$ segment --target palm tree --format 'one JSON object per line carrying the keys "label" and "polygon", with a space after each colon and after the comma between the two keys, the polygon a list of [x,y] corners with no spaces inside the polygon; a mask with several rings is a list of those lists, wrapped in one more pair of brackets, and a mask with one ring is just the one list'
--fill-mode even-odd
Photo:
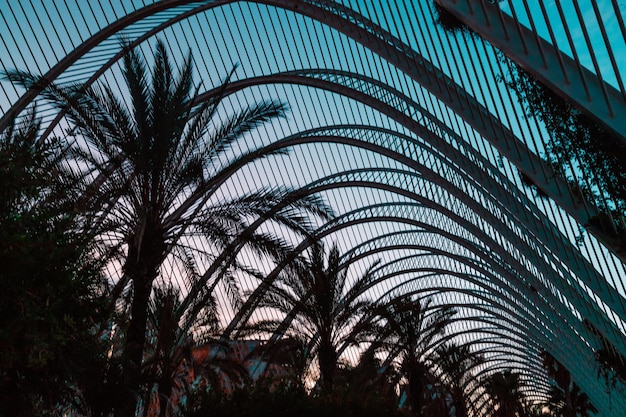
{"label": "palm tree", "polygon": [[492,399],[493,417],[516,417],[523,412],[525,398],[521,390],[522,384],[519,375],[510,370],[507,370],[490,374],[485,383],[485,389]]}
{"label": "palm tree", "polygon": [[[415,300],[411,295],[405,295],[392,300],[378,309],[377,313],[382,322],[381,329],[378,339],[375,343],[380,344],[388,351],[388,362],[399,360],[401,373],[402,371],[407,381],[407,395],[409,404],[416,415],[421,415],[425,410],[426,405],[425,398],[429,391],[439,390],[438,382],[432,369],[431,357],[434,350],[442,341],[442,337],[456,311],[450,307],[435,308],[431,307],[432,299],[428,298],[423,301],[419,299]],[[434,395],[439,398],[441,393]]]}
{"label": "palm tree", "polygon": [[154,339],[149,345],[146,353],[147,357],[143,372],[147,380],[156,382],[156,395],[157,401],[147,400],[144,412],[147,416],[152,404],[158,405],[158,416],[164,417],[172,414],[172,405],[180,402],[182,397],[188,392],[189,378],[192,374],[189,369],[192,364],[192,350],[195,342],[188,329],[181,328],[178,308],[181,304],[180,291],[173,286],[169,285],[164,288],[156,288],[153,294],[152,307],[149,311],[148,337]]}
{"label": "palm tree", "polygon": [[[123,74],[129,96],[128,101],[120,100],[108,85],[90,86],[74,85],[61,87],[47,83],[39,77],[18,71],[7,73],[8,78],[28,88],[35,87],[65,113],[74,127],[74,132],[86,141],[85,146],[73,148],[85,175],[95,178],[84,191],[84,197],[77,208],[91,214],[85,222],[89,227],[115,233],[125,254],[122,261],[122,275],[113,294],[115,298],[129,282],[132,286],[131,314],[122,356],[125,386],[135,391],[140,381],[145,346],[149,302],[154,281],[159,277],[163,263],[168,256],[186,266],[196,258],[189,252],[194,240],[187,236],[204,236],[218,253],[239,237],[252,219],[267,216],[299,231],[309,230],[305,213],[328,216],[330,211],[318,197],[302,198],[294,205],[283,204],[292,195],[289,189],[263,189],[226,201],[215,192],[244,165],[280,152],[261,148],[241,153],[233,151],[235,144],[259,126],[285,114],[288,107],[282,102],[266,101],[256,103],[228,117],[220,125],[216,116],[229,78],[209,100],[197,103],[199,86],[194,86],[191,55],[187,56],[178,75],[173,69],[164,42],[158,41],[155,48],[153,69],[150,75],[138,51],[129,50],[123,60]],[[263,253],[278,253],[285,242],[265,234],[246,234],[249,243]],[[131,402],[120,414],[129,416],[135,414],[136,402]],[[214,251],[201,252],[196,245],[196,254],[212,260]],[[275,208],[282,203],[283,210]]]}
{"label": "palm tree", "polygon": [[451,395],[456,417],[468,417],[468,412],[467,405],[469,400],[466,396],[466,392],[469,385],[473,383],[475,379],[471,371],[485,360],[482,357],[471,352],[469,345],[462,345],[452,342],[437,348],[434,360],[437,366],[443,372],[446,384],[449,388]]}
{"label": "palm tree", "polygon": [[576,383],[572,383],[571,388],[567,393],[560,387],[556,386],[552,387],[549,393],[547,405],[551,412],[555,415],[566,417],[589,417],[592,413],[596,413],[597,410],[590,401],[588,395],[582,391]]}
{"label": "palm tree", "polygon": [[[333,243],[326,257],[323,244],[320,242],[315,244],[309,252],[309,261],[295,273],[283,273],[274,283],[263,296],[258,306],[273,308],[288,316],[293,316],[295,332],[307,334],[310,346],[309,354],[317,357],[320,373],[320,385],[324,391],[329,392],[333,389],[334,378],[341,353],[348,347],[359,343],[370,331],[367,319],[375,304],[364,295],[374,279],[373,270],[378,263],[373,264],[350,286],[348,271],[349,260],[343,263],[337,246]],[[280,321],[270,320],[258,323],[260,329],[273,329],[280,325]]]}
{"label": "palm tree", "polygon": [[[180,308],[186,303],[177,288],[169,285],[163,288],[157,287],[153,293],[152,307],[149,311],[148,336],[152,342],[148,344],[143,372],[144,378],[154,388],[148,392],[148,397],[144,402],[144,415],[165,417],[175,415],[175,407],[180,405],[197,389],[205,389],[219,390],[223,389],[223,382],[227,380],[234,384],[249,380],[248,372],[241,362],[232,357],[232,347],[219,339],[220,331],[217,304],[213,297],[203,299],[204,311],[201,323],[182,319],[189,312]],[[203,348],[207,352],[207,357],[196,356]],[[192,335],[192,325],[196,335]]]}

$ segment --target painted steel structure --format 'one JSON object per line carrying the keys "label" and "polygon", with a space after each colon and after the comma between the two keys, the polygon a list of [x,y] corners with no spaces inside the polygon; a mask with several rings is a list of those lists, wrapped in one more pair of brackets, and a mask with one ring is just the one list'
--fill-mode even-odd
{"label": "painted steel structure", "polygon": [[[512,366],[522,372],[530,398],[542,399],[550,386],[538,353],[545,348],[569,370],[603,416],[611,416],[626,408],[626,390],[621,384],[609,389],[597,375],[593,350],[599,343],[584,321],[599,330],[626,357],[626,276],[621,249],[585,228],[600,211],[542,159],[549,134],[535,119],[527,119],[516,97],[497,80],[506,70],[501,53],[517,62],[576,103],[624,140],[626,96],[617,60],[626,53],[623,7],[614,0],[561,2],[557,20],[540,1],[435,0],[481,36],[444,32],[436,23],[431,0],[380,2],[315,0],[203,1],[184,0],[56,3],[0,0],[0,18],[8,30],[0,31],[0,70],[27,69],[58,83],[106,83],[122,92],[119,64],[122,54],[120,38],[143,50],[147,56],[155,38],[163,38],[177,60],[191,50],[207,96],[236,63],[239,67],[227,92],[231,106],[266,97],[281,98],[292,107],[288,120],[277,122],[250,139],[250,148],[260,143],[268,148],[289,149],[291,154],[246,168],[236,179],[223,185],[223,193],[285,183],[324,196],[337,212],[337,218],[318,227],[317,238],[338,243],[357,269],[377,258],[383,259],[370,290],[373,297],[384,300],[405,293],[434,297],[435,305],[452,305],[460,309],[450,338],[473,343],[489,360],[478,372],[483,375]],[[264,265],[267,274],[263,282],[241,275],[236,285],[215,279],[215,270],[208,267],[201,282],[217,291],[227,336],[234,336],[239,323],[261,317],[254,308],[261,293],[285,265]],[[23,91],[4,81],[0,82],[0,128],[34,102],[47,123],[44,136],[62,131],[64,117],[39,100],[35,91]],[[565,24],[568,10],[579,17],[591,13],[596,16],[600,35],[571,36],[575,29]],[[521,182],[522,173],[541,189],[541,197]],[[295,241],[293,257],[308,248],[310,241]],[[612,24],[623,36],[621,42],[607,36]],[[249,253],[236,253],[244,264],[257,262]],[[568,46],[557,44],[557,31],[565,32]],[[476,393],[476,408],[484,411],[484,397]],[[577,52],[577,41],[583,42],[589,59]],[[172,266],[163,279],[177,279],[176,269]],[[240,297],[242,288],[252,292],[245,300]],[[291,320],[287,316],[280,331],[285,331]],[[597,62],[610,62],[609,71]],[[201,292],[199,285],[186,291]],[[252,227],[271,227],[258,222]]]}

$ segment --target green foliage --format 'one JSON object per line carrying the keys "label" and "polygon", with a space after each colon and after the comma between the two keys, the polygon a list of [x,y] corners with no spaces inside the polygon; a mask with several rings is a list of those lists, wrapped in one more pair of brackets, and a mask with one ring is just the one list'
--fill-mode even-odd
{"label": "green foliage", "polygon": [[237,390],[230,395],[226,395],[218,392],[198,393],[190,402],[184,415],[188,417],[206,417],[210,416],[233,417],[263,417],[267,416],[282,417],[325,417],[330,416],[359,417],[400,417],[406,414],[398,409],[393,398],[375,395],[357,395],[339,388],[332,394],[309,395],[301,385],[273,385],[261,382],[254,385]]}
{"label": "green foliage", "polygon": [[433,8],[435,16],[435,22],[440,26],[446,31],[451,33],[474,34],[474,32],[464,23],[453,14],[448,11],[437,3],[438,2],[433,1]]}
{"label": "green foliage", "polygon": [[603,377],[608,386],[615,387],[618,381],[622,383],[626,383],[626,359],[605,336],[585,318],[582,323],[593,333],[596,338],[597,346],[595,350],[595,355],[599,376]]}
{"label": "green foliage", "polygon": [[524,106],[526,116],[536,118],[544,124],[551,137],[546,146],[546,151],[549,161],[559,174],[578,185],[584,194],[595,202],[597,206],[603,208],[608,212],[615,210],[617,215],[622,216],[626,209],[626,146],[575,105],[558,94],[516,64],[501,55],[500,59],[508,67],[508,73],[498,78],[517,94],[518,101]]}
{"label": "green foliage", "polygon": [[[459,19],[453,14],[437,3],[437,1],[432,1],[432,5],[434,13],[435,22],[446,31],[453,34],[460,33],[464,35],[470,35],[474,36],[477,34],[473,30]],[[486,0],[494,5],[498,0]]]}
{"label": "green foliage", "polygon": [[0,415],[12,416],[29,415],[49,412],[57,406],[76,402],[81,397],[77,389],[94,377],[92,371],[97,373],[104,361],[104,345],[100,342],[97,334],[106,312],[103,297],[104,283],[98,263],[92,258],[91,243],[88,237],[75,232],[76,219],[67,213],[68,197],[73,191],[67,188],[72,182],[71,174],[65,175],[57,141],[37,142],[39,126],[33,109],[20,124],[9,126],[0,137],[0,248],[0,346]]}

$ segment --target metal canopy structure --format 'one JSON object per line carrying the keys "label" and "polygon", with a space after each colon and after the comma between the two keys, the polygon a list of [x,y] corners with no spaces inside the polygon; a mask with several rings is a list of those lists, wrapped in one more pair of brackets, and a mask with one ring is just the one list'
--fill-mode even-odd
{"label": "metal canopy structure", "polygon": [[[0,0],[0,18],[5,29],[0,32],[0,70],[25,69],[59,83],[105,83],[124,94],[120,73],[121,39],[141,49],[148,58],[156,37],[165,40],[173,57],[180,63],[189,51],[207,95],[237,65],[226,101],[235,108],[268,97],[288,102],[290,115],[249,137],[249,148],[260,145],[289,150],[289,154],[252,165],[222,187],[225,194],[274,185],[287,185],[322,195],[338,214],[331,222],[319,225],[317,236],[327,242],[336,242],[358,270],[381,258],[371,296],[383,300],[406,293],[432,297],[436,305],[458,308],[451,337],[472,344],[489,359],[480,372],[484,374],[512,367],[522,373],[530,398],[544,399],[550,383],[541,366],[540,350],[545,349],[564,365],[604,417],[626,409],[626,390],[621,384],[608,388],[598,374],[593,353],[599,343],[588,322],[626,357],[626,274],[622,249],[587,227],[600,210],[544,161],[550,133],[537,119],[528,119],[517,97],[499,79],[506,75],[508,58],[578,105],[624,141],[626,97],[619,60],[626,52],[623,6],[614,0],[567,0],[548,7],[541,1],[435,0],[440,5],[468,25],[475,34],[445,32],[437,23],[432,1],[404,0],[389,3],[352,0],[262,0],[258,1],[204,0],[57,2]],[[223,282],[215,283],[227,336],[232,335],[238,323],[256,318],[257,297],[280,271],[280,265],[266,265],[265,283],[243,275],[235,287]],[[62,130],[65,120],[32,92],[0,82],[1,126],[36,101],[48,134]],[[521,174],[532,181],[542,193],[524,185]],[[252,292],[245,300],[232,292],[245,289]],[[241,254],[243,263],[255,263],[251,254]],[[299,251],[307,249],[308,242],[293,242]],[[174,267],[163,279],[177,279]]]}

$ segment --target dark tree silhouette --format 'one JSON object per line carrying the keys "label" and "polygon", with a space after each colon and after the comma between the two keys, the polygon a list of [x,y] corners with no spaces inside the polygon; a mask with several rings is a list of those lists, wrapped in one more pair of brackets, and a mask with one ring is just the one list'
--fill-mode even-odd
{"label": "dark tree silhouette", "polygon": [[[348,272],[349,259],[342,262],[338,247],[333,245],[326,256],[322,243],[316,243],[311,250],[308,261],[294,273],[283,273],[264,295],[259,307],[274,308],[286,315],[293,315],[294,319],[293,327],[300,333],[306,333],[311,347],[308,354],[317,357],[320,370],[320,384],[325,391],[332,391],[339,356],[350,345],[357,344],[371,332],[367,318],[374,304],[365,294],[374,277],[372,273],[376,263],[371,266],[359,277],[350,283]],[[268,322],[260,323],[260,328],[270,329],[279,327],[280,322],[272,320]]]}
{"label": "dark tree silhouette", "polygon": [[[426,411],[427,405],[433,406],[434,400],[425,401],[429,391],[436,390],[439,382],[433,373],[431,360],[434,356],[434,351],[442,342],[442,337],[452,317],[456,312],[453,308],[446,307],[440,308],[431,306],[433,300],[429,298],[423,301],[407,295],[395,299],[376,310],[381,322],[379,334],[375,343],[383,346],[389,353],[389,361],[399,357],[400,364],[399,368],[407,380],[407,397],[413,411],[419,415]],[[441,391],[434,395],[441,401]]]}
{"label": "dark tree silhouette", "polygon": [[79,221],[69,210],[81,182],[64,165],[65,150],[58,139],[39,141],[40,124],[32,107],[19,122],[11,123],[0,135],[0,283],[2,287],[0,300],[0,416],[27,416],[62,412],[57,406],[78,406],[91,380],[96,379],[105,359],[106,347],[99,339],[98,329],[105,316],[106,303],[103,297],[106,285],[91,237],[78,232]]}
{"label": "dark tree silhouette", "polygon": [[[113,294],[120,294],[128,282],[132,285],[131,312],[122,356],[123,380],[130,393],[136,392],[141,380],[150,295],[163,263],[168,257],[188,267],[194,260],[188,236],[203,236],[218,253],[239,236],[252,219],[266,216],[300,232],[308,228],[306,213],[329,215],[329,209],[316,197],[304,197],[280,210],[274,208],[289,196],[291,191],[285,188],[262,189],[245,193],[226,201],[216,193],[225,182],[247,164],[281,152],[261,148],[239,153],[234,151],[234,145],[259,126],[285,114],[287,105],[274,101],[259,102],[233,114],[220,123],[216,117],[228,79],[211,99],[197,103],[199,87],[194,85],[191,54],[184,62],[179,73],[175,73],[164,44],[160,40],[155,47],[153,68],[150,75],[139,52],[129,49],[123,60],[123,74],[128,92],[128,101],[121,100],[108,85],[85,87],[79,84],[61,87],[45,83],[40,77],[17,71],[8,73],[8,78],[27,87],[41,88],[43,95],[65,112],[78,135],[86,140],[85,147],[72,150],[86,174],[95,178],[85,190],[78,208],[91,214],[87,225],[102,232],[109,231],[120,238],[119,245],[124,251],[122,276]],[[265,234],[246,235],[248,244],[264,254],[277,254],[285,242]],[[135,415],[136,401],[129,398],[119,415]],[[214,253],[200,253],[209,259]]]}

